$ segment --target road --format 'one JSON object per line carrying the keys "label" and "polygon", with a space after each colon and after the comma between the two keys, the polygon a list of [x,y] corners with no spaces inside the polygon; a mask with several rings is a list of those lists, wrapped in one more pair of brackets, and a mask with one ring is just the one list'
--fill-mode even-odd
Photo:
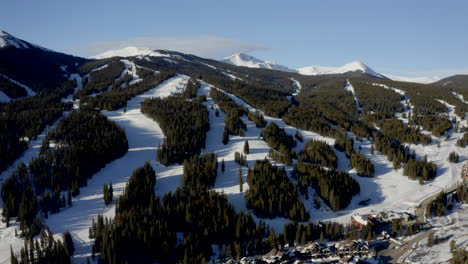
{"label": "road", "polygon": [[[378,254],[385,263],[399,263],[403,262],[405,258],[409,255],[413,248],[413,246],[418,244],[422,240],[428,237],[430,234],[436,232],[432,230],[428,230],[420,233],[410,240],[405,242],[403,245],[398,248],[394,248],[394,244],[391,244],[387,249],[379,251]],[[415,215],[416,219],[423,223],[425,222],[425,212],[427,204],[431,202],[438,194],[438,193],[424,199],[415,210]],[[445,193],[453,193],[460,185],[467,184],[467,182],[463,182],[445,190]]]}

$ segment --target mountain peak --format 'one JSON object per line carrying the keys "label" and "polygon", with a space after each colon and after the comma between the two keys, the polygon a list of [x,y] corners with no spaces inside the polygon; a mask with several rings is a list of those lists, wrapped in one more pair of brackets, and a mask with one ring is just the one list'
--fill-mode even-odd
{"label": "mountain peak", "polygon": [[46,49],[39,46],[20,39],[15,37],[7,32],[2,30],[0,30],[0,48],[2,48],[10,46],[21,49],[37,48],[41,49],[46,50]]}
{"label": "mountain peak", "polygon": [[288,67],[278,64],[273,61],[264,61],[247,54],[243,53],[236,53],[223,59],[220,61],[222,62],[238,66],[240,66],[252,68],[259,68],[275,70],[280,71],[292,72],[296,72],[296,70],[288,68]]}
{"label": "mountain peak", "polygon": [[110,50],[100,54],[91,57],[89,58],[96,59],[101,59],[113,57],[122,57],[143,56],[155,56],[153,57],[169,56],[161,53],[156,50],[155,50],[145,47],[128,46],[120,49]]}
{"label": "mountain peak", "polygon": [[350,72],[356,72],[356,71],[371,75],[378,77],[384,78],[384,76],[376,72],[362,62],[356,60],[339,67],[314,66],[305,67],[298,69],[299,73],[305,75],[319,75],[338,74],[342,74]]}

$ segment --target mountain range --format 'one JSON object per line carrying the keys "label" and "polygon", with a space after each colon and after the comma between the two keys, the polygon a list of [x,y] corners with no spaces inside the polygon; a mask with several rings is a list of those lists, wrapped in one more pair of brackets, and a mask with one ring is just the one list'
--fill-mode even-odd
{"label": "mountain range", "polygon": [[[462,167],[468,154],[468,99],[467,75],[454,76],[429,84],[395,81],[357,61],[338,67],[313,66],[295,69],[239,53],[219,61],[173,51],[134,47],[112,50],[86,59],[53,51],[0,32],[0,65],[0,263],[250,263],[307,261],[312,262],[379,263],[404,257],[418,263],[446,262],[454,253],[447,244],[461,245],[466,233],[468,192]],[[427,248],[423,238],[435,236],[431,254],[420,254]],[[430,260],[420,260],[426,255],[439,256]]]}

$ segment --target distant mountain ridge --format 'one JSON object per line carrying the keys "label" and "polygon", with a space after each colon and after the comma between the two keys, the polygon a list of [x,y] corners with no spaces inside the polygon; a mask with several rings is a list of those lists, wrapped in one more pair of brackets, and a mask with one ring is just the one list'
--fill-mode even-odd
{"label": "distant mountain ridge", "polygon": [[272,61],[264,61],[247,54],[243,53],[237,53],[219,61],[234,65],[252,68],[260,68],[269,69],[288,72],[294,72],[299,73],[303,75],[328,75],[343,74],[353,72],[360,72],[364,74],[368,74],[380,78],[386,78],[385,76],[376,72],[369,67],[363,63],[359,61],[354,61],[339,67],[311,66],[301,68],[297,69],[292,69],[286,66],[278,64]]}
{"label": "distant mountain ridge", "polygon": [[350,72],[361,72],[365,74],[373,75],[373,76],[381,78],[385,78],[386,77],[378,73],[366,65],[362,62],[358,61],[354,61],[339,67],[312,66],[310,66],[297,69],[299,73],[305,75],[321,75],[338,74],[342,74]]}
{"label": "distant mountain ridge", "polygon": [[434,82],[434,84],[439,85],[446,87],[453,88],[468,88],[468,75],[464,75],[458,74],[460,75],[456,75],[444,78],[436,82]]}
{"label": "distant mountain ridge", "polygon": [[28,42],[17,38],[13,36],[7,32],[2,30],[1,32],[0,30],[0,48],[2,48],[10,46],[20,49],[24,49],[37,48],[48,51],[48,50],[38,45],[34,44]]}
{"label": "distant mountain ridge", "polygon": [[122,57],[143,56],[153,56],[158,57],[163,56],[167,56],[155,50],[149,48],[141,47],[140,47],[131,46],[123,48],[114,50],[110,50],[100,54],[92,56],[89,58],[96,59],[101,59],[115,57]]}
{"label": "distant mountain ridge", "polygon": [[232,55],[221,60],[219,61],[234,65],[252,68],[259,68],[275,70],[289,72],[297,72],[297,70],[288,68],[288,67],[275,63],[277,62],[269,61],[264,61],[244,53],[237,53]]}

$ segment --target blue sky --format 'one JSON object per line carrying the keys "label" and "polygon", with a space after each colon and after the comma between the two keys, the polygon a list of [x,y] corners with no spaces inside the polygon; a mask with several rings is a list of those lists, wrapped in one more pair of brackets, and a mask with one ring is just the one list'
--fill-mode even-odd
{"label": "blue sky", "polygon": [[245,51],[262,59],[271,60],[295,68],[313,65],[338,66],[354,60],[361,60],[378,72],[412,76],[444,76],[454,73],[468,73],[468,1],[422,1],[418,0],[392,1],[375,0],[371,1],[260,1],[224,1],[220,0],[206,1],[104,1],[58,1],[32,1],[17,0],[0,2],[0,28],[18,37],[51,49],[83,56],[90,56],[106,49],[137,43],[141,46],[147,41],[152,44],[161,43],[162,47],[189,51],[198,55],[217,58],[226,56],[235,51]]}

